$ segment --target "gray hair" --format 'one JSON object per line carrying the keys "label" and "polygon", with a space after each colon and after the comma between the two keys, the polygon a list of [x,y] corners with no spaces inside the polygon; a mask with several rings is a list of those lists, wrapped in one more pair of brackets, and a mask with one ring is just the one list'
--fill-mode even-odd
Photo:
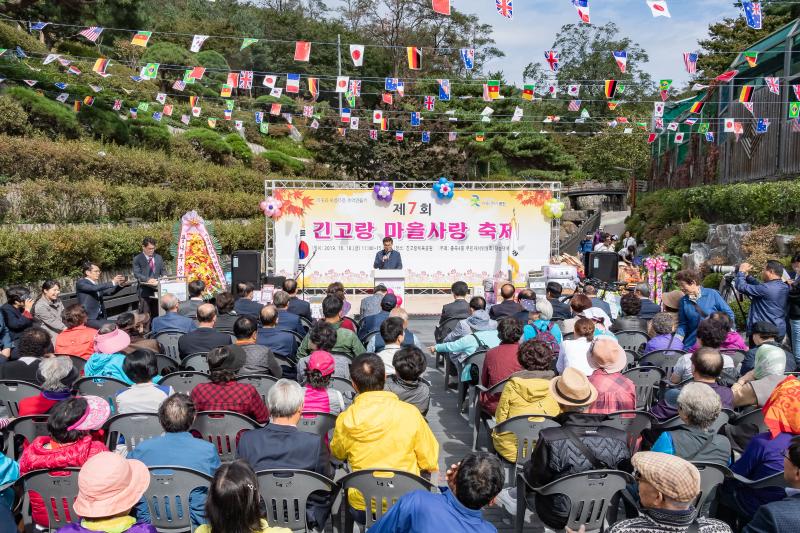
{"label": "gray hair", "polygon": [[281,291],[276,291],[273,295],[273,304],[278,308],[284,308],[288,306],[289,300],[290,298],[287,292]]}
{"label": "gray hair", "polygon": [[660,335],[672,333],[675,325],[675,318],[672,313],[660,312],[655,315],[652,320],[652,325],[654,332]]}
{"label": "gray hair", "polygon": [[710,427],[718,417],[722,408],[720,397],[709,385],[703,383],[694,382],[685,384],[678,396],[677,401],[679,410],[686,418],[688,425],[706,429]]}
{"label": "gray hair", "polygon": [[68,376],[73,367],[71,359],[67,355],[42,358],[38,371],[43,380],[42,389],[46,391],[62,391],[70,388],[61,381]]}
{"label": "gray hair", "polygon": [[280,379],[277,383],[270,388],[267,400],[271,418],[286,418],[294,415],[303,408],[304,398],[304,389],[295,381],[287,379]]}
{"label": "gray hair", "polygon": [[537,298],[536,303],[536,311],[540,314],[540,318],[548,321],[552,319],[554,311],[551,303],[545,298]]}
{"label": "gray hair", "polygon": [[648,298],[650,297],[651,291],[650,287],[647,283],[641,282],[642,283],[637,283],[635,286],[635,291],[638,291],[641,295],[642,296]]}
{"label": "gray hair", "polygon": [[161,308],[165,311],[169,311],[175,309],[180,304],[176,296],[170,293],[165,293],[161,298]]}

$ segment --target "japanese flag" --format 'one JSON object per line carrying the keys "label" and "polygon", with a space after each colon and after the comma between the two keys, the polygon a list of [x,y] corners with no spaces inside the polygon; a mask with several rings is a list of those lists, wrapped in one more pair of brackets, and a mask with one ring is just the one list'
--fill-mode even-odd
{"label": "japanese flag", "polygon": [[191,111],[193,116],[195,117],[199,117],[201,113],[201,109],[202,108],[194,106],[196,107],[192,107]]}
{"label": "japanese flag", "polygon": [[359,67],[363,65],[364,51],[364,45],[356,44],[350,44],[350,55],[355,67]]}
{"label": "japanese flag", "polygon": [[651,10],[653,17],[666,17],[671,18],[671,16],[666,0],[647,0],[647,3]]}
{"label": "japanese flag", "polygon": [[274,88],[277,81],[277,77],[274,75],[268,75],[270,74],[266,75],[265,76],[263,80],[262,85],[270,88]]}
{"label": "japanese flag", "polygon": [[676,144],[682,144],[684,141],[684,133],[680,132],[682,133],[676,133],[675,136],[674,140]]}
{"label": "japanese flag", "polygon": [[372,116],[373,124],[378,124],[382,123],[383,119],[383,111],[381,110],[374,110]]}
{"label": "japanese flag", "polygon": [[349,76],[338,76],[337,78],[336,93],[342,93],[346,92],[349,84]]}
{"label": "japanese flag", "polygon": [[724,132],[734,132],[736,123],[734,119],[730,118],[726,118],[724,122]]}

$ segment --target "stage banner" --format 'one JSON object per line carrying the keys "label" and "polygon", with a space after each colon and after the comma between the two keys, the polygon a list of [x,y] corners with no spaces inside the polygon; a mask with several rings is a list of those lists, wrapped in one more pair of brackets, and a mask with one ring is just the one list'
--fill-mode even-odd
{"label": "stage banner", "polygon": [[[345,189],[271,188],[271,195],[280,202],[280,213],[273,217],[275,271],[279,276],[295,277],[299,264],[308,261],[305,276],[306,287],[320,288],[337,279],[348,287],[371,287],[373,264],[377,252],[382,249],[382,239],[386,236],[394,238],[394,249],[401,253],[407,288],[449,287],[457,279],[475,285],[488,278],[506,278],[510,270],[516,271],[515,282],[524,283],[528,270],[539,269],[548,262],[551,244],[551,222],[543,212],[542,205],[553,196],[551,189],[530,189],[521,183],[518,189],[493,190],[457,189],[452,199],[441,200],[431,188],[395,189],[390,202],[378,201],[372,189]],[[512,256],[519,268],[512,268],[514,261],[509,262],[509,249],[516,248]]]}

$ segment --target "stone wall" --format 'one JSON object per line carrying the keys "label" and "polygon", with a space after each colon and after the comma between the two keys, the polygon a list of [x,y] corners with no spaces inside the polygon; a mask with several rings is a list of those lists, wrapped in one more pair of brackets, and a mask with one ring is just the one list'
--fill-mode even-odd
{"label": "stone wall", "polygon": [[710,224],[706,242],[690,244],[690,253],[682,255],[682,264],[684,269],[698,269],[705,263],[712,260],[716,263],[726,265],[736,265],[742,262],[745,256],[742,246],[743,239],[751,229],[750,224]]}

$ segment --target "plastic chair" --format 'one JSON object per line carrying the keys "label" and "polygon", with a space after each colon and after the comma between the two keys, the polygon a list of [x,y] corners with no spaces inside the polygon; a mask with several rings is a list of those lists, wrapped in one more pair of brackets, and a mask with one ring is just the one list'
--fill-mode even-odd
{"label": "plastic chair", "polygon": [[80,378],[74,382],[73,387],[77,392],[79,396],[85,396],[89,395],[98,396],[107,400],[112,408],[112,413],[116,412],[116,404],[115,399],[119,390],[129,388],[128,384],[116,378],[97,376],[86,377]]}
{"label": "plastic chair", "polygon": [[747,354],[747,352],[743,350],[721,350],[721,355],[728,355],[733,360],[734,366],[737,370],[737,373]]}
{"label": "plastic chair", "polygon": [[143,497],[147,504],[149,509],[151,523],[160,533],[169,532],[180,532],[192,530],[190,511],[190,494],[194,489],[209,488],[212,478],[206,474],[189,468],[174,466],[153,466],[148,468],[150,472],[150,484]]}
{"label": "plastic chair", "polygon": [[776,473],[757,480],[751,480],[737,474],[732,474],[732,478],[752,489],[759,489],[769,487],[785,488],[788,486],[784,476],[784,472],[776,472]]}
{"label": "plastic chair", "polygon": [[[728,422],[734,415],[733,411],[726,409],[722,409],[719,415],[712,425],[708,428],[708,432],[717,433],[721,427],[728,423]],[[681,420],[679,416],[675,416],[661,423],[653,425],[653,428],[659,431],[667,431],[681,427],[682,427],[686,424]]]}
{"label": "plastic chair", "polygon": [[[79,376],[83,376],[83,371],[87,360],[81,357],[73,355],[64,355],[65,357],[69,357],[72,363],[74,369],[75,369]],[[56,356],[60,356],[57,353]]]}
{"label": "plastic chair", "polygon": [[379,331],[373,331],[368,333],[364,336],[363,341],[361,338],[360,340],[365,348],[369,345],[369,343],[373,338],[377,337],[380,333]]}
{"label": "plastic chair", "polygon": [[30,493],[35,492],[41,496],[48,516],[49,528],[54,531],[76,520],[78,516],[73,509],[73,505],[78,493],[78,474],[80,469],[75,467],[63,467],[58,469],[48,470],[36,470],[25,474],[20,480],[25,488],[25,500],[21,509],[26,510],[23,519],[24,523],[29,526],[33,524],[32,518],[29,514],[30,504]]}
{"label": "plastic chair", "polygon": [[6,408],[9,417],[16,417],[19,415],[18,406],[20,401],[25,398],[39,395],[42,389],[38,385],[24,381],[12,380],[0,380],[0,404]]}
{"label": "plastic chair", "polygon": [[[476,395],[476,391],[475,386],[462,380],[461,376],[458,376],[458,407],[460,412],[464,412],[463,407],[464,400],[468,397],[469,401],[468,405],[472,404]],[[462,362],[462,369],[470,364],[477,369],[477,383],[481,383],[481,374],[488,349],[478,349]]]}
{"label": "plastic chair", "polygon": [[258,480],[261,496],[265,503],[267,512],[267,520],[271,527],[281,527],[288,528],[294,531],[308,531],[306,508],[309,497],[312,493],[325,493],[328,500],[332,502],[335,498],[339,490],[338,484],[324,476],[315,472],[304,470],[281,470],[277,469],[260,471],[256,473]]}
{"label": "plastic chair", "polygon": [[649,366],[654,366],[663,370],[666,379],[670,379],[673,372],[674,368],[678,361],[686,352],[678,350],[656,350],[642,357],[638,362],[638,367]]}
{"label": "plastic chair", "polygon": [[614,333],[620,345],[623,349],[632,351],[638,354],[642,353],[646,344],[651,338],[644,332],[640,331],[622,331]]}
{"label": "plastic chair", "polygon": [[171,359],[177,362],[180,362],[180,358],[178,345],[179,339],[183,336],[184,332],[175,330],[163,330],[153,337],[160,343],[164,350],[164,354]]}
{"label": "plastic chair", "polygon": [[207,352],[202,352],[189,355],[181,361],[180,366],[181,370],[195,371],[209,374],[210,370],[207,360]]}
{"label": "plastic chair", "polygon": [[352,514],[348,511],[350,494],[348,490],[353,489],[361,493],[366,504],[366,521],[365,525],[367,530],[387,512],[397,501],[404,494],[417,490],[425,490],[430,491],[434,485],[419,476],[402,471],[390,469],[367,469],[348,474],[338,481],[344,493],[346,502],[341,505],[341,510],[345,518],[345,532],[352,532],[354,520]]}
{"label": "plastic chair", "polygon": [[314,434],[320,436],[324,440],[328,433],[334,429],[336,422],[337,416],[330,413],[313,411],[303,412],[303,413],[296,427],[301,431]]}
{"label": "plastic chair", "polygon": [[333,376],[330,382],[330,387],[340,392],[347,398],[351,400],[357,395],[356,391],[352,385],[350,381],[344,378]]}
{"label": "plastic chair", "polygon": [[659,384],[664,380],[664,370],[653,366],[645,367],[638,366],[621,373],[635,384],[637,401],[636,404],[637,409],[648,410],[653,404]]}
{"label": "plastic chair", "polygon": [[[700,491],[692,504],[699,512],[702,516],[708,516],[708,511],[713,507],[713,501],[717,495],[717,487],[721,485],[727,477],[732,477],[732,472],[725,466],[707,462],[691,462],[698,469],[700,476]],[[707,509],[703,508],[708,505]]]}
{"label": "plastic chair", "polygon": [[650,428],[657,423],[657,419],[649,413],[644,411],[620,411],[604,415],[604,418],[599,425],[616,428],[626,432],[628,446],[631,456],[637,451],[642,432]]}
{"label": "plastic chair", "polygon": [[132,451],[138,444],[146,440],[163,435],[165,432],[159,421],[158,415],[154,413],[130,413],[115,415],[107,420],[103,427],[106,434],[106,443],[109,450],[113,451],[117,448],[120,438],[124,439],[124,446],[128,452]]}
{"label": "plastic chair", "polygon": [[176,393],[181,393],[190,394],[194,387],[200,383],[210,383],[210,377],[205,373],[193,371],[179,371],[174,373],[168,374],[163,378],[159,384],[165,386],[171,386]]}
{"label": "plastic chair", "polygon": [[[472,450],[477,452],[479,444],[481,428],[484,427],[488,436],[490,432],[488,421],[493,418],[489,414],[482,410],[479,404],[481,394],[493,395],[496,394],[501,394],[509,380],[509,378],[497,383],[488,389],[479,384],[476,386],[478,394],[476,394],[475,403],[472,407],[473,444]],[[486,449],[492,449],[490,444]]]}
{"label": "plastic chair", "polygon": [[215,445],[222,461],[227,462],[235,460],[236,444],[240,432],[255,429],[260,427],[257,422],[242,414],[230,411],[207,411],[198,413],[190,431],[199,434],[201,438]]}
{"label": "plastic chair", "polygon": [[525,512],[528,507],[528,495],[533,492],[538,496],[567,495],[570,501],[570,509],[566,526],[576,531],[584,524],[586,531],[599,530],[603,525],[608,511],[616,507],[617,495],[626,488],[627,484],[633,483],[633,477],[624,472],[613,470],[594,470],[581,473],[569,475],[538,488],[530,486],[522,473],[517,474],[517,510],[515,520],[515,532],[522,533]]}
{"label": "plastic chair", "polygon": [[507,432],[513,433],[517,443],[517,454],[515,464],[510,466],[503,460],[506,482],[514,483],[515,478],[514,473],[518,467],[522,466],[531,456],[538,440],[540,431],[545,428],[560,427],[559,423],[549,416],[541,414],[530,414],[516,416],[508,419],[495,426],[493,433],[496,435]]}
{"label": "plastic chair", "polygon": [[243,375],[236,378],[235,381],[251,384],[258,392],[266,406],[267,402],[267,398],[269,391],[274,384],[279,380],[273,376],[265,374],[250,374],[248,375]]}
{"label": "plastic chair", "polygon": [[[19,417],[13,420],[6,428],[4,432],[4,448],[3,452],[17,461],[22,454],[22,442],[17,443],[18,440],[23,441],[32,442],[36,437],[49,435],[47,424],[49,416],[45,415],[32,415]],[[19,440],[15,437],[21,437]]]}
{"label": "plastic chair", "polygon": [[303,316],[299,316],[300,320],[301,323],[306,330],[307,333],[311,328],[312,326],[312,321]]}
{"label": "plastic chair", "polygon": [[747,412],[739,414],[728,423],[731,425],[736,426],[752,424],[758,426],[758,433],[769,431],[764,421],[764,415],[761,408],[755,408]]}
{"label": "plastic chair", "polygon": [[175,372],[179,369],[180,363],[172,359],[164,354],[156,354],[156,361],[159,375],[164,375],[166,371],[168,373]]}
{"label": "plastic chair", "polygon": [[626,356],[626,369],[632,368],[636,366],[636,360],[639,356],[639,354],[633,351],[629,350],[625,350]]}

